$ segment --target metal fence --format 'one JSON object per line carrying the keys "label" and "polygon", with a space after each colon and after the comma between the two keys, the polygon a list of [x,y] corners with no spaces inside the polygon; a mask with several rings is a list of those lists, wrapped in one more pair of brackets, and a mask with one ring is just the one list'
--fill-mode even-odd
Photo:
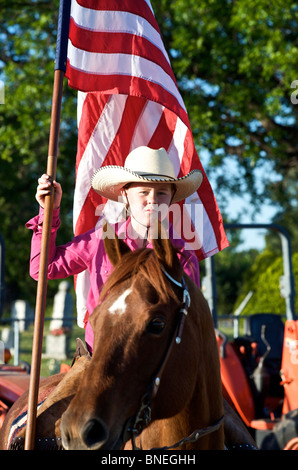
{"label": "metal fence", "polygon": [[[7,325],[13,332],[8,343],[2,340],[0,340],[0,364],[4,364],[5,354],[5,348],[13,350],[13,365],[18,366],[20,363],[20,343],[22,331],[21,333],[20,328],[20,322],[24,322],[24,319],[4,318],[6,319],[0,319],[0,326]],[[26,317],[26,323],[30,324],[34,324],[34,317]],[[46,317],[45,322],[54,320],[52,317]],[[65,320],[65,318],[55,318],[55,320]],[[77,319],[73,318],[73,323],[75,323]]]}

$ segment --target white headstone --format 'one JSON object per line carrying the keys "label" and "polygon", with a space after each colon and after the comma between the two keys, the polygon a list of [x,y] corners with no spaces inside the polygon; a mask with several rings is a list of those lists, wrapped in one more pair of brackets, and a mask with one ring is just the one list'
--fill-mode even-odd
{"label": "white headstone", "polygon": [[59,285],[58,291],[54,298],[52,318],[50,325],[50,331],[58,330],[63,328],[67,328],[72,329],[73,305],[73,298],[70,292],[70,283],[66,281],[62,281]]}
{"label": "white headstone", "polygon": [[33,322],[34,320],[34,314],[33,310],[30,306],[27,301],[23,300],[17,300],[12,303],[12,309],[11,313],[12,319],[17,320],[18,320],[19,326],[19,331],[24,331],[28,328],[29,324]]}
{"label": "white headstone", "polygon": [[14,332],[13,328],[6,327],[2,329],[1,338],[2,342],[4,343],[6,348],[9,349],[12,354],[14,351]]}
{"label": "white headstone", "polygon": [[54,298],[52,318],[49,329],[49,333],[46,338],[46,351],[45,356],[48,357],[63,360],[67,358],[69,350],[69,336],[66,330],[72,330],[73,314],[73,298],[70,292],[70,283],[66,281],[62,281],[59,285],[58,291]]}
{"label": "white headstone", "polygon": [[63,334],[59,335],[55,336],[57,335],[48,334],[46,337],[46,352],[44,356],[45,357],[54,358],[60,360],[64,360],[67,358],[69,350],[69,335]]}

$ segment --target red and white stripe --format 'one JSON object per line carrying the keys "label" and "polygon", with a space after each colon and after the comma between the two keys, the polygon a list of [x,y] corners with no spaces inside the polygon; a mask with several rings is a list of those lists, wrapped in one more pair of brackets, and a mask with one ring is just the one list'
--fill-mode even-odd
{"label": "red and white stripe", "polygon": [[[91,189],[90,181],[94,171],[103,165],[123,165],[126,157],[130,151],[141,145],[157,148],[164,147],[167,151],[174,164],[177,176],[183,176],[196,167],[204,173],[204,180],[198,191],[185,202],[192,205],[199,204],[202,208],[201,227],[195,227],[197,233],[203,234],[200,246],[196,251],[199,259],[203,259],[214,254],[228,245],[219,210],[212,190],[195,149],[187,113],[174,76],[149,0],[72,0],[68,53],[67,76],[71,87],[79,90],[78,99],[78,144],[76,166],[76,182],[74,202],[74,231],[76,235],[85,232],[96,225],[99,216],[95,212],[98,205],[107,203],[105,212],[114,211],[117,204],[104,200]],[[89,291],[88,275],[86,272],[78,276],[76,286],[79,318],[84,317],[85,302],[84,297]],[[86,293],[78,295],[78,288]]]}

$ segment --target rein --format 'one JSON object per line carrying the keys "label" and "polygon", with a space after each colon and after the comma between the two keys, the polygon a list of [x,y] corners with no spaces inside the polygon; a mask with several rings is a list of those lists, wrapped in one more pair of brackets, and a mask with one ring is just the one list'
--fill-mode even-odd
{"label": "rein", "polygon": [[[152,381],[148,391],[142,396],[141,405],[135,417],[128,420],[124,433],[124,440],[128,433],[132,443],[133,450],[142,450],[136,445],[135,438],[151,423],[151,401],[155,399],[159,389],[161,378],[175,344],[180,345],[185,321],[191,301],[189,292],[183,276],[181,283],[176,280],[162,267],[162,270],[166,277],[175,285],[183,289],[183,299],[178,314],[177,324],[162,362],[157,373]],[[195,442],[202,437],[218,430],[222,424],[224,417],[222,416],[217,422],[205,428],[196,430],[190,435],[172,445],[159,448],[154,448],[150,450],[167,450],[175,448],[187,443],[191,443]]]}

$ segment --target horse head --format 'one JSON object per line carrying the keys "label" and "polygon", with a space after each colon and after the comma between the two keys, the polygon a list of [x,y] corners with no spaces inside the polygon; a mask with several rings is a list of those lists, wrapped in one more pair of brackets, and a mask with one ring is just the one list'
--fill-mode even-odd
{"label": "horse head", "polygon": [[[121,449],[130,438],[141,440],[143,448],[170,444],[179,440],[199,427],[205,427],[218,419],[222,411],[221,387],[217,349],[211,316],[207,305],[199,290],[184,273],[176,252],[170,241],[161,235],[153,240],[153,249],[142,249],[131,252],[123,241],[117,238],[113,232],[105,238],[105,249],[115,268],[102,290],[99,304],[91,315],[90,320],[94,333],[93,355],[76,394],[61,419],[61,433],[64,449]],[[187,313],[181,344],[176,344],[176,337],[182,334],[181,329]],[[222,438],[217,439],[220,448],[223,443]]]}

